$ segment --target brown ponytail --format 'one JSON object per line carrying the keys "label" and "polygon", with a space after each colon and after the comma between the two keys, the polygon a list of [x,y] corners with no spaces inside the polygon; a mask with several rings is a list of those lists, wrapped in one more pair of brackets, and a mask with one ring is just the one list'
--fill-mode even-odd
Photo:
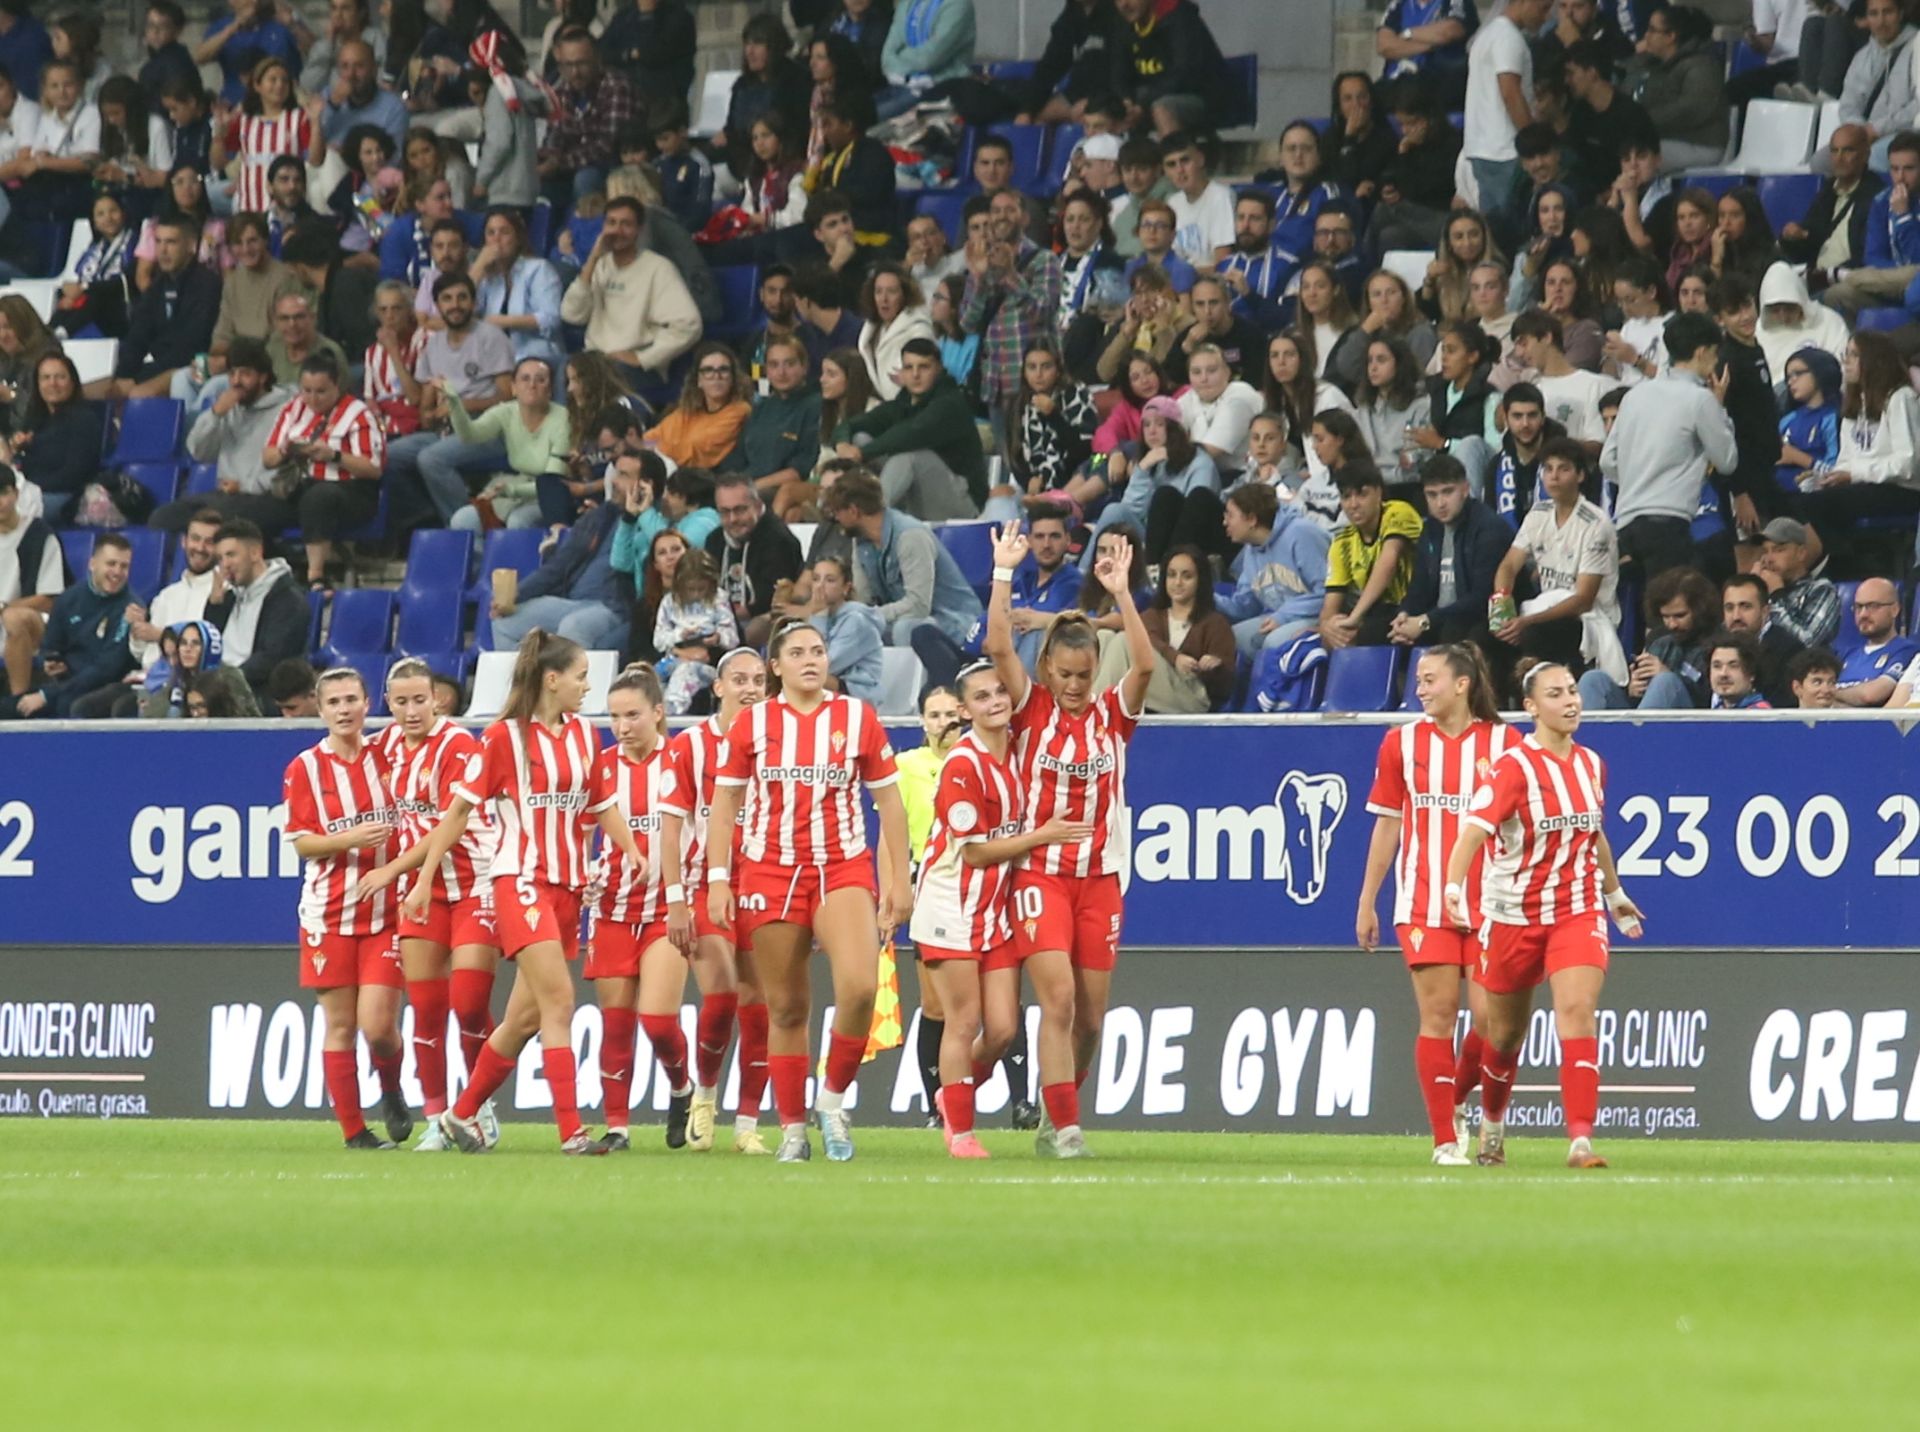
{"label": "brown ponytail", "polygon": [[1457,642],[1434,646],[1421,654],[1443,660],[1455,678],[1465,678],[1469,681],[1468,701],[1470,717],[1474,720],[1498,723],[1503,719],[1498,708],[1492,677],[1484,655],[1478,647],[1470,643]]}
{"label": "brown ponytail", "polygon": [[626,668],[610,683],[608,695],[622,691],[635,691],[649,705],[656,707],[664,705],[663,687],[656,669],[644,663],[633,663]]}
{"label": "brown ponytail", "polygon": [[1051,658],[1055,650],[1082,650],[1094,653],[1097,662],[1099,648],[1097,630],[1086,612],[1074,610],[1066,610],[1055,614],[1049,622],[1035,662],[1036,675],[1044,682],[1047,678]]}
{"label": "brown ponytail", "polygon": [[537,710],[545,675],[550,672],[563,672],[573,665],[584,650],[578,643],[535,627],[520,642],[507,696],[500,719],[525,723],[532,720]]}

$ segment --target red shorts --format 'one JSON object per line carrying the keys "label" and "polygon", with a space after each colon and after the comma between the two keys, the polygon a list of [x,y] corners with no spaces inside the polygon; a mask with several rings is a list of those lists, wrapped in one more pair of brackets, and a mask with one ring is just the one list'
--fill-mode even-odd
{"label": "red shorts", "polygon": [[1548,926],[1517,926],[1494,923],[1484,932],[1475,981],[1490,993],[1506,994],[1529,990],[1560,970],[1576,966],[1593,966],[1605,970],[1609,962],[1610,941],[1606,915],[1595,912]]}
{"label": "red shorts", "polygon": [[1110,972],[1116,964],[1123,917],[1123,898],[1118,874],[1079,877],[1026,871],[1016,874],[1012,890],[1014,941],[1021,961],[1040,951],[1057,950],[1068,952],[1074,968]]}
{"label": "red shorts", "polygon": [[535,943],[558,940],[570,962],[578,956],[581,918],[581,898],[577,891],[521,877],[499,876],[493,882],[494,909],[499,948],[507,959],[514,959],[520,951]]}
{"label": "red shorts", "polygon": [[716,924],[711,920],[704,886],[689,892],[694,896],[691,906],[694,918],[694,927],[696,938],[719,938],[736,947],[741,943],[736,937],[736,929]]}
{"label": "red shorts", "polygon": [[638,978],[640,971],[642,956],[654,943],[667,939],[667,926],[665,920],[641,924],[614,921],[596,917],[591,920],[583,976],[588,979],[615,978]]}
{"label": "red shorts", "polygon": [[441,896],[436,895],[430,902],[426,919],[417,923],[402,915],[399,928],[400,938],[424,940],[446,949],[477,945],[498,948],[498,939],[494,910],[488,892],[463,898],[450,904]]}
{"label": "red shorts", "polygon": [[741,944],[745,944],[759,927],[773,923],[788,923],[810,928],[827,895],[842,889],[862,888],[877,900],[877,883],[872,858],[862,856],[829,864],[789,867],[763,862],[743,862],[735,874],[736,925]]}
{"label": "red shorts", "polygon": [[398,933],[392,929],[378,935],[356,936],[302,932],[300,939],[300,986],[311,989],[329,989],[366,985],[403,988],[405,981],[398,950]]}
{"label": "red shorts", "polygon": [[1451,965],[1474,969],[1479,963],[1479,940],[1473,932],[1450,926],[1413,925],[1395,925],[1395,931],[1407,965],[1411,968],[1427,965]]}
{"label": "red shorts", "polygon": [[1021,959],[1012,942],[1008,941],[982,952],[923,944],[916,946],[917,958],[924,963],[937,963],[947,961],[978,962],[984,970],[1018,968]]}

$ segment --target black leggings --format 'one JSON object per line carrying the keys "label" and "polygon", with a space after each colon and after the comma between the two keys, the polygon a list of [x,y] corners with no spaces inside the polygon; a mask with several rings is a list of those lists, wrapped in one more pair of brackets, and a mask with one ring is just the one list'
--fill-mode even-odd
{"label": "black leggings", "polygon": [[1891,483],[1852,483],[1840,487],[1814,490],[1802,496],[1802,518],[1816,530],[1838,569],[1851,573],[1860,543],[1852,524],[1863,519],[1885,517],[1909,517],[1920,513],[1920,490]]}
{"label": "black leggings", "polygon": [[354,479],[340,482],[310,482],[303,486],[296,498],[298,521],[304,542],[331,542],[337,540],[343,530],[361,526],[371,519],[377,511],[380,485],[377,480]]}
{"label": "black leggings", "polygon": [[[1184,495],[1171,487],[1163,487],[1151,498],[1145,523],[1144,558],[1151,565],[1162,564],[1169,550],[1182,545],[1194,545],[1208,555],[1226,556],[1227,546],[1223,524],[1223,505],[1218,493],[1202,487]],[[1202,573],[1203,580],[1212,581],[1211,573]]]}
{"label": "black leggings", "polygon": [[267,494],[212,492],[163,504],[149,518],[148,526],[165,532],[182,533],[200,511],[210,509],[227,518],[241,518],[254,523],[266,535],[269,545],[274,544],[282,532],[298,523],[298,514],[293,504]]}

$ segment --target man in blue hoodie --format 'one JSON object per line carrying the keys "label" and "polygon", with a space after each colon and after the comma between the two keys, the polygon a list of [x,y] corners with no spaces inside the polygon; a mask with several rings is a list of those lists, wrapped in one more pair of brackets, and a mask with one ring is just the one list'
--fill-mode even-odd
{"label": "man in blue hoodie", "polygon": [[1280,508],[1277,491],[1267,483],[1242,483],[1227,494],[1222,522],[1229,540],[1241,544],[1235,592],[1217,602],[1217,608],[1233,622],[1239,653],[1254,660],[1261,649],[1280,646],[1316,626],[1325,595],[1330,535],[1292,506]]}
{"label": "man in blue hoodie", "polygon": [[128,589],[132,552],[131,543],[117,532],[99,533],[88,566],[87,582],[69,587],[56,600],[48,618],[37,661],[37,685],[13,700],[14,713],[23,719],[43,715],[59,718],[71,717],[74,702],[89,693],[118,683],[133,667],[126,610],[133,596]]}

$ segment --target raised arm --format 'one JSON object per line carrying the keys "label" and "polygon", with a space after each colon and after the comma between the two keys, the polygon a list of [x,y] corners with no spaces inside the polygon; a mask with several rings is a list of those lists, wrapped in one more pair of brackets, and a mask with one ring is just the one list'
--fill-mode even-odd
{"label": "raised arm", "polygon": [[1015,520],[995,530],[993,552],[993,582],[989,601],[983,651],[994,663],[996,672],[1004,683],[1016,710],[1024,704],[1032,683],[1014,645],[1011,615],[1011,584],[1014,571],[1027,554],[1028,540]]}
{"label": "raised arm", "polygon": [[1120,686],[1122,704],[1130,715],[1143,714],[1147,690],[1156,662],[1152,641],[1139,614],[1129,583],[1132,564],[1132,543],[1121,537],[1110,546],[1109,555],[1095,563],[1095,576],[1113,598],[1128,648],[1129,669]]}

